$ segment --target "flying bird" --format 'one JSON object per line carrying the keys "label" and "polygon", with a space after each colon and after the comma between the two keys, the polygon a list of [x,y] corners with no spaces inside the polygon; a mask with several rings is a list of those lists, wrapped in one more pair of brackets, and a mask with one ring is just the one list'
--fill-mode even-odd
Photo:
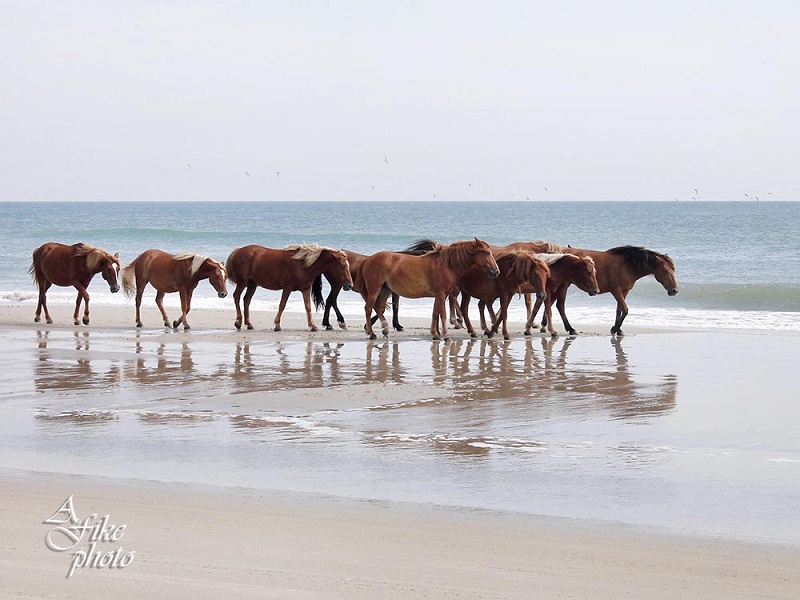
{"label": "flying bird", "polygon": [[250,173],[246,171],[244,171],[244,175],[249,177],[250,175]]}
{"label": "flying bird", "polygon": [[276,171],[276,177],[279,177],[280,176],[280,172],[278,171]]}
{"label": "flying bird", "polygon": [[384,156],[384,161],[388,164],[389,162],[387,156]]}

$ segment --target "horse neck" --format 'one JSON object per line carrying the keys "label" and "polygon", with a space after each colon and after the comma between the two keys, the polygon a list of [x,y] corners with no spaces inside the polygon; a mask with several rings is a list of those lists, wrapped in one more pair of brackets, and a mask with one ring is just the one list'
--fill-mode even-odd
{"label": "horse neck", "polygon": [[438,251],[439,253],[438,259],[451,271],[459,277],[468,271],[471,267],[475,265],[474,255],[470,254],[461,247],[447,246]]}

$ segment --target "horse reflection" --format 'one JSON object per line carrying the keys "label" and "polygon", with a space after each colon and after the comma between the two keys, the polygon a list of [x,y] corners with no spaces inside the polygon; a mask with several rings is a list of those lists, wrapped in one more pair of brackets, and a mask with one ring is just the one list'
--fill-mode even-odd
{"label": "horse reflection", "polygon": [[119,364],[113,361],[107,369],[98,368],[98,363],[102,366],[101,357],[93,357],[89,354],[91,339],[89,331],[73,331],[71,338],[60,333],[55,333],[45,330],[37,330],[38,360],[34,363],[33,372],[34,385],[37,391],[72,391],[79,392],[84,389],[107,389],[119,387],[121,372]]}

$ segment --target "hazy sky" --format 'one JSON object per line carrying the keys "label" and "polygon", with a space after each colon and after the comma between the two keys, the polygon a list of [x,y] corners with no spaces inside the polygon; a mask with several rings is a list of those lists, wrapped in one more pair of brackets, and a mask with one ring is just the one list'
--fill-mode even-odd
{"label": "hazy sky", "polygon": [[0,120],[0,200],[517,200],[692,199],[745,199],[745,193],[765,199],[800,199],[800,1],[540,1],[303,1],[70,1],[0,0]]}

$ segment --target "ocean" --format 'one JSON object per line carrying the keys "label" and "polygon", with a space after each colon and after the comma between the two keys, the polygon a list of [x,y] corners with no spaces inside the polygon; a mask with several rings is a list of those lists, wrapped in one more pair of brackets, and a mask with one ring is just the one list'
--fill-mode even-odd
{"label": "ocean", "polygon": [[[373,202],[251,202],[69,203],[0,203],[0,294],[0,302],[25,302],[35,306],[36,290],[27,272],[32,250],[47,241],[82,242],[119,252],[124,265],[146,249],[158,248],[171,252],[197,252],[224,261],[233,248],[252,243],[278,248],[295,243],[312,243],[369,254],[381,250],[401,250],[419,238],[430,238],[445,243],[476,236],[496,245],[541,239],[582,248],[604,249],[629,243],[668,253],[675,261],[680,293],[671,299],[651,276],[640,280],[629,296],[628,326],[800,331],[800,234],[800,203],[774,202],[456,202],[387,203]],[[573,289],[567,301],[572,324],[603,325],[613,323],[615,302],[608,294],[592,298]],[[121,294],[112,296],[98,276],[89,288],[94,304],[130,304]],[[346,316],[361,317],[364,305],[357,293],[341,294],[339,304]],[[220,307],[232,302],[216,298],[210,286],[203,284],[196,291],[195,306]],[[276,310],[279,294],[261,289],[255,295],[253,309]],[[430,300],[404,301],[401,314],[429,317]],[[74,303],[73,290],[52,288],[47,301]],[[518,302],[512,304],[510,319],[524,320],[524,307]],[[288,310],[303,310],[299,294],[293,294]],[[177,297],[167,296],[167,305],[178,306]],[[145,302],[152,302],[153,289],[145,294]]]}
{"label": "ocean", "polygon": [[[668,253],[675,259],[680,293],[671,298],[651,277],[640,281],[629,296],[627,325],[687,330],[626,336],[528,337],[512,330],[512,340],[468,339],[459,331],[450,343],[433,342],[425,336],[358,341],[291,337],[232,341],[200,328],[168,335],[157,324],[135,331],[132,300],[110,294],[99,276],[90,287],[93,303],[130,306],[130,320],[114,331],[86,327],[7,329],[0,350],[0,455],[6,468],[259,489],[270,489],[623,523],[694,534],[800,545],[800,404],[796,400],[800,374],[796,366],[800,327],[800,203],[557,203],[62,203],[0,204],[0,303],[35,306],[35,290],[27,273],[32,249],[47,241],[84,242],[119,252],[124,264],[148,248],[199,252],[223,261],[234,247],[255,242],[275,248],[302,241],[369,253],[383,249],[402,249],[421,236],[447,242],[478,236],[492,243],[539,239],[597,249],[632,243]],[[608,294],[594,299],[572,290],[567,304],[573,325],[612,325],[615,304]],[[231,297],[220,300],[206,284],[199,287],[194,305],[232,309]],[[341,294],[340,305],[348,316],[363,319],[363,306],[356,294]],[[430,318],[430,300],[403,301],[400,313]],[[253,307],[274,311],[278,294],[259,289]],[[73,304],[75,291],[52,289],[49,301]],[[346,404],[351,390],[367,395],[367,403]],[[511,317],[523,320],[522,302],[515,302]],[[299,296],[289,307],[300,310]]]}

